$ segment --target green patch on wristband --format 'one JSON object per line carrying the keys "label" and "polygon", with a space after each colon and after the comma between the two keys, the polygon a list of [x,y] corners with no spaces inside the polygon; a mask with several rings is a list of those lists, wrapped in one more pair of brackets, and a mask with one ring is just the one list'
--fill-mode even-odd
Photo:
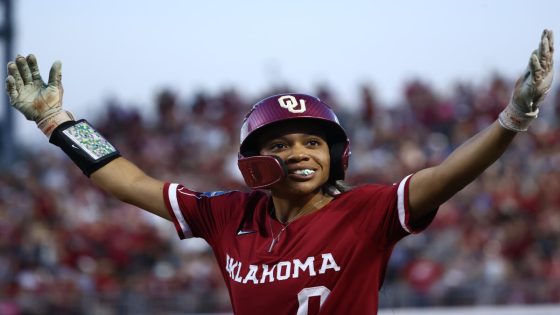
{"label": "green patch on wristband", "polygon": [[90,156],[95,161],[117,151],[113,145],[102,136],[92,127],[86,122],[82,121],[64,130],[63,133],[75,143],[72,146],[76,145]]}

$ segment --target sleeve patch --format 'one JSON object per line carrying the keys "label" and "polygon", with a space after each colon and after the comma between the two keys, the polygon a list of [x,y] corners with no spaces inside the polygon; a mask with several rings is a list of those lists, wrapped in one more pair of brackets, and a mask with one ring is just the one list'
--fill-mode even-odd
{"label": "sleeve patch", "polygon": [[214,197],[226,194],[230,192],[231,191],[212,191],[208,192],[202,192],[201,195],[205,197]]}

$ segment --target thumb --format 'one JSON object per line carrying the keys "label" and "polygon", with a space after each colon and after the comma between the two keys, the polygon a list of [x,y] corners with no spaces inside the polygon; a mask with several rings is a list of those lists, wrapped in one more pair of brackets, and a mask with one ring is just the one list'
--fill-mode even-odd
{"label": "thumb", "polygon": [[62,76],[61,71],[61,62],[57,60],[53,64],[50,70],[48,84],[51,86],[60,87],[61,85],[61,80]]}

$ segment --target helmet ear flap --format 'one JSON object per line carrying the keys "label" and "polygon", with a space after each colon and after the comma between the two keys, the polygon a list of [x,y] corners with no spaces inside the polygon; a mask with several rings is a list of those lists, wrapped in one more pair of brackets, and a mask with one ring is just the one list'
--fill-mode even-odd
{"label": "helmet ear flap", "polygon": [[272,155],[258,155],[260,156],[240,157],[238,160],[238,166],[247,185],[253,189],[264,189],[269,187],[285,178],[287,174],[287,167],[280,157]]}
{"label": "helmet ear flap", "polygon": [[330,157],[331,161],[330,166],[330,171],[329,182],[334,182],[338,180],[344,180],[345,176],[345,172],[348,166],[349,157],[350,153],[348,143],[344,142],[338,142],[331,145],[330,150]]}

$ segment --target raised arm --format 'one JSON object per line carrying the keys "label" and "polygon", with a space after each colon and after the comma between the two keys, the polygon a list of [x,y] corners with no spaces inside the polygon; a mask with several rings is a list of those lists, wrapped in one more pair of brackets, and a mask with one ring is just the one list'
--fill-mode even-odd
{"label": "raised arm", "polygon": [[484,130],[480,132],[466,142],[457,149],[444,161],[440,165],[422,170],[414,174],[411,179],[409,189],[409,203],[412,219],[420,218],[446,201],[476,178],[502,155],[518,132],[526,131],[531,121],[537,117],[539,110],[538,105],[547,93],[552,85],[553,71],[553,31],[545,30],[542,35],[539,48],[531,54],[528,66],[524,73],[516,82],[512,99],[508,105],[500,115],[498,120]]}
{"label": "raised arm", "polygon": [[163,197],[163,182],[147,175],[134,164],[125,158],[119,157],[100,169],[92,173],[90,178],[95,184],[121,201],[134,205],[166,219],[172,220],[166,208]]}
{"label": "raised arm", "polygon": [[48,137],[50,142],[60,147],[93,182],[108,193],[123,201],[139,207],[166,219],[171,219],[166,209],[163,196],[163,183],[147,175],[133,164],[120,156],[119,152],[88,123],[83,120],[75,121],[70,113],[62,109],[63,89],[61,81],[61,63],[57,61],[52,66],[49,75],[48,84],[42,80],[36,59],[32,54],[26,57],[18,56],[14,62],[8,63],[8,76],[6,80],[6,87],[10,100],[11,105],[18,110],[29,120],[35,121],[43,133]]}

